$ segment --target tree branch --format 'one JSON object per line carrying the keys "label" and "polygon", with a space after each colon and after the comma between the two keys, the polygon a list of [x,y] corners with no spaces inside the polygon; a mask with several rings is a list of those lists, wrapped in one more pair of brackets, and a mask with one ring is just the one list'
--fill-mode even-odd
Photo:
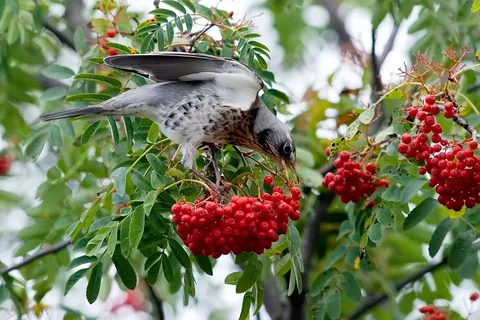
{"label": "tree branch", "polygon": [[394,26],[391,33],[389,38],[380,58],[378,58],[378,65],[380,69],[386,58],[393,48],[394,43],[399,30],[400,24],[394,24]]}
{"label": "tree branch", "polygon": [[[435,264],[430,265],[420,270],[414,274],[407,278],[397,283],[394,287],[397,292],[406,286],[415,282],[419,280],[427,274],[432,273],[438,269],[442,268],[443,266],[447,264],[447,257],[444,257],[441,261]],[[350,314],[346,319],[352,320],[357,319],[375,307],[383,302],[388,299],[388,295],[385,293],[380,295],[371,297],[366,300],[364,304]]]}
{"label": "tree branch", "polygon": [[65,240],[65,241],[38,251],[32,255],[28,257],[27,257],[22,261],[18,263],[0,270],[0,276],[8,273],[14,270],[18,269],[27,265],[33,262],[42,257],[62,250],[69,246],[71,244],[71,240]]}
{"label": "tree branch", "polygon": [[75,48],[72,34],[71,34],[67,31],[62,31],[58,30],[55,24],[49,19],[44,18],[43,22],[43,26],[48,30],[54,34],[59,40],[67,46],[74,50],[75,50]]}
{"label": "tree branch", "polygon": [[145,283],[148,289],[150,295],[150,299],[153,304],[154,305],[157,312],[157,316],[156,319],[162,320],[166,319],[165,318],[163,307],[163,302],[154,289],[151,285],[150,286],[146,280]]}
{"label": "tree branch", "polygon": [[315,214],[309,218],[305,225],[305,229],[303,233],[303,238],[302,255],[304,262],[304,271],[302,274],[302,281],[304,285],[304,290],[300,293],[296,291],[289,297],[290,301],[290,320],[305,319],[305,309],[306,295],[308,291],[308,276],[309,276],[318,235],[319,234],[320,226],[335,196],[333,193],[327,192],[329,193],[323,193],[317,197],[314,208]]}
{"label": "tree branch", "polygon": [[73,34],[77,28],[81,28],[85,33],[86,38],[89,39],[91,38],[91,33],[87,26],[87,22],[83,14],[85,6],[83,0],[67,0],[65,4],[65,18],[68,27]]}
{"label": "tree branch", "polygon": [[285,299],[282,303],[282,293],[279,289],[277,285],[277,281],[274,276],[271,275],[261,283],[263,284],[264,292],[263,304],[268,314],[272,320],[287,320],[289,312],[288,313],[289,306]]}
{"label": "tree branch", "polygon": [[39,74],[35,76],[36,79],[44,89],[48,89],[54,87],[62,87],[66,89],[70,88],[69,87],[68,85],[60,81],[46,77],[40,74]]}
{"label": "tree branch", "polygon": [[336,32],[339,37],[341,45],[348,44],[352,44],[353,48],[352,40],[350,36],[346,30],[345,25],[343,19],[339,15],[338,11],[339,7],[339,4],[337,0],[324,0],[323,5],[329,14],[330,18],[330,23],[332,27]]}

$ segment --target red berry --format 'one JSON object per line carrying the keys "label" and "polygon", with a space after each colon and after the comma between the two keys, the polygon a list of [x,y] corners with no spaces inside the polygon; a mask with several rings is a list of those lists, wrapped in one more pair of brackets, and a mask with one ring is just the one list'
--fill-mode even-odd
{"label": "red berry", "polygon": [[295,200],[299,200],[301,197],[301,192],[300,188],[296,187],[292,187],[290,191],[292,195],[292,198]]}
{"label": "red berry", "polygon": [[11,168],[12,159],[11,157],[7,155],[2,155],[4,156],[0,156],[0,176],[3,176],[8,174]]}
{"label": "red berry", "polygon": [[111,56],[118,55],[118,54],[117,50],[113,49],[114,48],[109,48],[108,50],[108,54]]}
{"label": "red berry", "polygon": [[454,117],[454,113],[453,111],[449,111],[445,110],[444,115],[445,118],[450,119]]}
{"label": "red berry", "polygon": [[339,158],[344,162],[349,161],[350,159],[350,154],[346,151],[342,151],[341,153],[340,151]]}
{"label": "red berry", "polygon": [[367,163],[366,167],[365,167],[367,171],[372,172],[370,173],[375,173],[376,171],[376,164],[372,162],[368,163]]}
{"label": "red berry", "polygon": [[440,112],[440,108],[437,106],[432,106],[431,109],[430,113],[433,115],[438,115]]}
{"label": "red berry", "polygon": [[432,105],[436,102],[436,98],[432,95],[428,94],[425,98],[425,102],[430,105]]}
{"label": "red berry", "polygon": [[451,102],[446,102],[444,105],[444,110],[449,112],[452,111],[453,113],[454,104]]}
{"label": "red berry", "polygon": [[478,299],[480,296],[480,294],[477,292],[473,292],[470,296],[470,300],[473,302],[477,300],[478,300]]}
{"label": "red berry", "polygon": [[274,192],[271,197],[272,201],[274,202],[278,202],[282,200],[282,195],[280,193],[276,192]]}
{"label": "red berry", "polygon": [[265,176],[264,179],[264,184],[269,185],[271,185],[273,182],[273,177],[271,176]]}
{"label": "red berry", "polygon": [[425,120],[426,116],[427,118],[427,114],[424,111],[420,111],[419,113],[418,111],[417,118],[422,121]]}
{"label": "red berry", "polygon": [[478,145],[477,141],[473,140],[469,142],[469,148],[472,149],[472,150],[477,148],[478,146]]}
{"label": "red berry", "polygon": [[117,33],[115,29],[111,28],[112,29],[108,29],[106,33],[107,36],[111,38],[114,38],[115,37]]}
{"label": "red berry", "polygon": [[416,107],[410,107],[408,110],[408,114],[410,117],[414,117],[416,116],[418,112],[418,108]]}
{"label": "red berry", "polygon": [[412,136],[410,134],[406,133],[404,133],[401,137],[402,142],[406,144],[409,144],[412,140]]}
{"label": "red berry", "polygon": [[418,172],[420,173],[418,174],[425,175],[427,171],[425,167],[419,167]]}
{"label": "red berry", "polygon": [[232,18],[234,13],[233,11],[230,11],[228,15],[229,18]]}
{"label": "red berry", "polygon": [[407,153],[408,149],[409,149],[408,145],[402,142],[402,144],[401,142],[398,146],[398,151],[403,154]]}
{"label": "red berry", "polygon": [[329,147],[328,146],[325,150],[325,152],[328,158],[329,157],[330,157],[331,152],[331,148]]}

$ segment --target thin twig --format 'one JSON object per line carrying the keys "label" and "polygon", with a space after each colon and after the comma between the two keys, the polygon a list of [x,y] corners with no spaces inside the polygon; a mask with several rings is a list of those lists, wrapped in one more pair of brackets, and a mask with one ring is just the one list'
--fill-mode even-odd
{"label": "thin twig", "polygon": [[64,249],[70,245],[71,244],[71,240],[65,240],[65,241],[38,251],[32,255],[28,257],[26,257],[23,261],[0,270],[0,276],[8,273],[14,270],[18,269],[27,265],[35,261],[40,258],[50,254],[55,253]]}
{"label": "thin twig", "polygon": [[[394,287],[397,292],[406,286],[415,282],[419,280],[427,274],[432,273],[436,270],[441,268],[447,264],[447,257],[444,257],[441,261],[435,264],[430,265],[420,270],[409,277],[397,283]],[[388,299],[388,295],[386,293],[376,296],[370,297],[361,306],[350,314],[346,319],[352,320],[357,319],[375,307],[383,302]]]}
{"label": "thin twig", "polygon": [[195,45],[196,41],[209,30],[217,24],[214,23],[212,23],[204,27],[190,42],[190,46],[189,53],[192,53]]}

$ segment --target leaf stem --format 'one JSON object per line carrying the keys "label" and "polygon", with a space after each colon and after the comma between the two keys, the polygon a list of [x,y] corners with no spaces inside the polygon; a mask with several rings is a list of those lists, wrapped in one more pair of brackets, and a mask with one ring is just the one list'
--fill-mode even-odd
{"label": "leaf stem", "polygon": [[460,70],[454,74],[453,73],[453,78],[454,78],[463,73],[469,70],[473,69],[477,67],[480,67],[480,63],[478,63],[462,69]]}
{"label": "leaf stem", "polygon": [[410,85],[421,86],[423,87],[424,85],[420,82],[405,82],[407,83],[402,83],[396,86],[390,90],[388,91],[377,100],[373,105],[373,107],[375,107],[379,104],[389,95],[395,91],[405,86]]}

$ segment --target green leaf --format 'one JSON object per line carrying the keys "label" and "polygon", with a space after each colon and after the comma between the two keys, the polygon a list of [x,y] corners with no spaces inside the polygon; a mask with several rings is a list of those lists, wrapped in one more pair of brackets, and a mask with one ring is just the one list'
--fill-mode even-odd
{"label": "green leaf", "polygon": [[193,273],[191,269],[187,269],[185,272],[184,277],[184,288],[188,294],[192,297],[196,296],[195,295],[195,289],[194,278]]}
{"label": "green leaf", "polygon": [[152,50],[153,48],[153,38],[155,34],[153,33],[149,33],[142,41],[140,47],[140,52],[142,53],[146,53]]}
{"label": "green leaf", "polygon": [[321,294],[330,284],[334,278],[334,277],[337,273],[337,269],[333,268],[329,269],[328,269],[318,276],[313,282],[311,287],[311,291],[310,293],[312,297],[315,297]]}
{"label": "green leaf", "polygon": [[115,144],[118,144],[120,141],[118,129],[116,122],[113,116],[109,115],[108,114],[107,119],[108,121],[111,129],[111,133]]}
{"label": "green leaf", "polygon": [[332,319],[339,319],[341,314],[341,299],[339,291],[335,289],[331,291],[327,297],[327,313],[330,317]]}
{"label": "green leaf", "polygon": [[471,9],[471,12],[474,13],[480,10],[480,0],[474,0],[474,2]]}
{"label": "green leaf", "polygon": [[184,17],[185,23],[187,30],[188,34],[189,33],[192,31],[193,25],[193,20],[190,14],[186,14]]}
{"label": "green leaf", "polygon": [[300,269],[299,271],[302,272],[304,271],[303,261],[301,253],[300,240],[300,235],[298,231],[294,225],[290,224],[287,231],[288,239],[290,240],[289,244],[289,248],[291,255],[292,253],[292,258],[298,261]]}
{"label": "green leaf", "polygon": [[69,96],[65,99],[66,102],[83,101],[104,101],[108,100],[112,97],[111,96],[107,94],[95,93],[79,93],[81,94],[77,94]]}
{"label": "green leaf", "polygon": [[81,52],[87,48],[87,45],[85,39],[86,39],[84,30],[79,26],[75,29],[74,36],[74,45],[75,49],[77,52]]}
{"label": "green leaf", "polygon": [[66,283],[64,292],[64,296],[66,296],[76,283],[83,277],[84,277],[89,269],[90,268],[83,268],[85,269],[81,269],[72,274],[68,279]]}
{"label": "green leaf", "polygon": [[92,304],[97,300],[100,291],[102,276],[102,271],[103,265],[100,261],[98,264],[93,267],[87,287],[87,292],[86,296],[89,303]]}
{"label": "green leaf", "polygon": [[158,51],[163,51],[165,46],[165,35],[163,29],[161,29],[161,28],[157,30],[157,43]]}
{"label": "green leaf", "polygon": [[381,195],[381,197],[383,200],[395,202],[400,202],[402,198],[402,190],[394,183],[392,183]]}
{"label": "green leaf", "polygon": [[387,227],[392,227],[395,220],[394,217],[392,210],[387,206],[378,206],[375,210],[377,211],[375,216],[377,220],[382,226]]}
{"label": "green leaf", "polygon": [[34,137],[27,145],[25,149],[25,156],[33,160],[34,161],[36,161],[41,153],[45,145],[45,144],[49,137],[49,133],[48,131],[44,131]]}
{"label": "green leaf", "polygon": [[404,230],[410,229],[414,227],[422,221],[438,207],[438,201],[432,198],[427,198],[414,208],[406,218],[403,225]]}
{"label": "green leaf", "polygon": [[183,33],[184,29],[183,28],[183,24],[180,17],[177,16],[175,19],[175,24],[177,28],[180,32],[181,33]]}
{"label": "green leaf", "polygon": [[148,192],[153,189],[149,181],[141,174],[138,171],[134,170],[132,172],[132,179],[134,183],[137,187],[143,191]]}
{"label": "green leaf", "polygon": [[123,118],[127,135],[127,139],[129,147],[130,146],[133,144],[133,125],[132,121],[130,117],[124,116]]}
{"label": "green leaf", "polygon": [[76,258],[70,262],[70,263],[67,270],[70,270],[76,267],[84,264],[96,262],[98,260],[97,257],[93,256],[88,256],[84,255]]}
{"label": "green leaf", "polygon": [[329,255],[325,263],[325,268],[328,269],[332,266],[344,256],[348,249],[346,245],[339,245],[341,246],[337,246]]}
{"label": "green leaf", "polygon": [[241,314],[240,312],[239,320],[245,320],[249,318],[250,309],[252,301],[250,292],[249,292],[244,295],[244,297],[242,303]]}
{"label": "green leaf", "polygon": [[85,254],[88,256],[92,256],[96,254],[101,247],[108,233],[102,233],[104,234],[99,234],[97,235],[88,242],[86,247],[85,250]]}
{"label": "green leaf", "polygon": [[180,2],[181,2],[192,12],[196,12],[195,7],[191,1],[189,0],[180,0]]}
{"label": "green leaf", "polygon": [[375,108],[371,107],[372,108],[367,109],[361,113],[359,117],[358,118],[361,123],[366,124],[370,124],[374,118],[375,116]]}
{"label": "green leaf", "polygon": [[58,79],[66,79],[70,78],[76,74],[70,69],[66,67],[55,64],[52,64],[43,69],[41,72],[44,76],[51,78]]}
{"label": "green leaf", "polygon": [[93,204],[88,209],[83,212],[80,218],[80,222],[84,224],[85,231],[88,231],[100,206],[100,204],[101,198],[97,198]]}
{"label": "green leaf", "polygon": [[376,243],[380,242],[383,237],[383,233],[381,224],[377,223],[375,223],[368,228],[368,233],[367,231],[368,237],[372,242]]}
{"label": "green leaf", "polygon": [[273,271],[275,276],[282,276],[286,274],[291,268],[292,267],[291,254],[287,253],[279,259],[275,260],[274,261],[273,267],[274,267]]}
{"label": "green leaf", "polygon": [[122,197],[125,195],[126,190],[126,186],[127,168],[125,167],[119,167],[112,172],[110,176],[114,183],[116,190],[117,194]]}
{"label": "green leaf", "polygon": [[117,88],[122,88],[122,82],[119,80],[113,77],[96,74],[82,73],[84,74],[79,74],[75,76],[76,81],[77,80],[87,80],[104,83]]}
{"label": "green leaf", "polygon": [[110,232],[107,244],[107,253],[111,258],[114,255],[117,243],[118,229],[119,224],[117,222]]}
{"label": "green leaf", "polygon": [[170,6],[175,9],[183,13],[184,14],[188,13],[187,12],[184,6],[182,5],[176,1],[168,0],[164,0],[163,3]]}
{"label": "green leaf", "polygon": [[160,265],[161,267],[160,261],[159,261],[156,263],[148,270],[147,275],[147,281],[150,285],[154,285],[157,281],[160,270]]}
{"label": "green leaf", "polygon": [[266,92],[274,97],[288,104],[289,103],[290,103],[288,96],[284,93],[278,90],[274,89],[270,89]]}
{"label": "green leaf", "polygon": [[402,194],[402,198],[401,202],[406,203],[414,197],[417,193],[423,187],[427,181],[424,177],[417,177],[409,182],[407,186],[403,189]]}
{"label": "green leaf", "polygon": [[152,167],[154,171],[162,175],[164,175],[165,167],[164,165],[157,156],[151,153],[150,153],[146,155],[146,158],[148,162]]}
{"label": "green leaf", "polygon": [[161,9],[156,9],[149,12],[149,14],[157,15],[161,15],[169,17],[171,17],[175,18],[177,15],[174,11],[166,9],[159,8]]}
{"label": "green leaf", "polygon": [[347,130],[344,138],[346,139],[344,140],[351,140],[357,133],[361,124],[358,118],[350,124],[347,128]]}
{"label": "green leaf", "polygon": [[101,126],[102,125],[102,121],[96,121],[89,125],[87,128],[79,138],[75,141],[75,145],[78,146],[82,146],[86,144],[95,134]]}
{"label": "green leaf", "polygon": [[104,44],[109,48],[113,48],[119,50],[119,51],[124,53],[131,54],[133,50],[134,53],[136,51],[132,48],[121,44],[110,42],[108,42]]}
{"label": "green leaf", "polygon": [[253,315],[257,315],[259,312],[263,304],[264,290],[261,284],[262,283],[257,283],[254,287],[254,302],[255,300],[254,306],[254,310]]}
{"label": "green leaf", "polygon": [[163,255],[162,253],[157,251],[158,252],[156,252],[149,256],[145,262],[144,268],[147,272],[153,265],[154,264],[160,260],[160,259]]}
{"label": "green leaf", "polygon": [[433,233],[429,244],[429,255],[433,258],[438,252],[445,238],[448,233],[453,227],[455,225],[455,221],[454,220],[447,217],[439,224]]}
{"label": "green leaf", "polygon": [[461,266],[465,259],[472,246],[473,241],[474,241],[476,236],[474,231],[469,230],[463,232],[459,234],[453,243],[450,249],[448,257],[448,263],[451,269],[455,269]]}
{"label": "green leaf", "polygon": [[157,192],[156,190],[151,190],[147,195],[144,201],[144,202],[143,206],[145,215],[149,215],[154,205],[156,200]]}
{"label": "green leaf", "polygon": [[239,281],[243,274],[243,271],[236,271],[238,272],[234,272],[226,276],[224,283],[230,285],[237,285]]}
{"label": "green leaf", "polygon": [[50,88],[43,92],[39,99],[42,101],[52,101],[57,100],[64,97],[66,95],[67,91],[67,89],[63,87],[52,87],[54,88]]}
{"label": "green leaf", "polygon": [[187,269],[191,269],[191,261],[187,253],[184,249],[178,242],[177,240],[170,238],[168,242],[172,252],[177,260],[178,260],[183,267]]}
{"label": "green leaf", "polygon": [[130,226],[129,231],[129,236],[130,248],[133,250],[137,249],[142,237],[144,232],[145,220],[145,216],[144,211],[142,206],[137,206],[133,212],[131,216]]}
{"label": "green leaf", "polygon": [[357,281],[352,273],[347,271],[345,271],[341,273],[342,277],[341,282],[341,287],[348,297],[354,301],[358,302],[361,300],[362,296],[361,289]]}
{"label": "green leaf", "polygon": [[195,255],[195,259],[197,263],[201,270],[202,270],[207,274],[211,276],[213,275],[212,264],[210,258],[207,256],[199,255]]}
{"label": "green leaf", "polygon": [[121,222],[120,233],[120,242],[122,255],[125,257],[128,257],[130,250],[129,234],[130,226],[130,218],[126,218]]}
{"label": "green leaf", "polygon": [[147,137],[147,141],[154,144],[160,132],[160,130],[158,125],[156,122],[152,122],[152,124],[149,129]]}
{"label": "green leaf", "polygon": [[171,22],[169,22],[166,24],[167,44],[167,45],[171,45],[174,38],[174,31],[173,26]]}
{"label": "green leaf", "polygon": [[112,260],[119,276],[126,288],[133,290],[135,289],[137,282],[137,276],[132,266],[128,260],[121,254],[118,251],[113,255]]}
{"label": "green leaf", "polygon": [[236,289],[236,293],[241,293],[245,292],[253,286],[257,282],[260,277],[263,268],[263,264],[261,260],[254,254],[249,260],[247,265],[244,270],[242,275],[237,284]]}
{"label": "green leaf", "polygon": [[164,273],[165,279],[171,284],[174,279],[173,270],[170,262],[170,258],[167,255],[163,254],[162,257],[162,261],[161,261]]}

